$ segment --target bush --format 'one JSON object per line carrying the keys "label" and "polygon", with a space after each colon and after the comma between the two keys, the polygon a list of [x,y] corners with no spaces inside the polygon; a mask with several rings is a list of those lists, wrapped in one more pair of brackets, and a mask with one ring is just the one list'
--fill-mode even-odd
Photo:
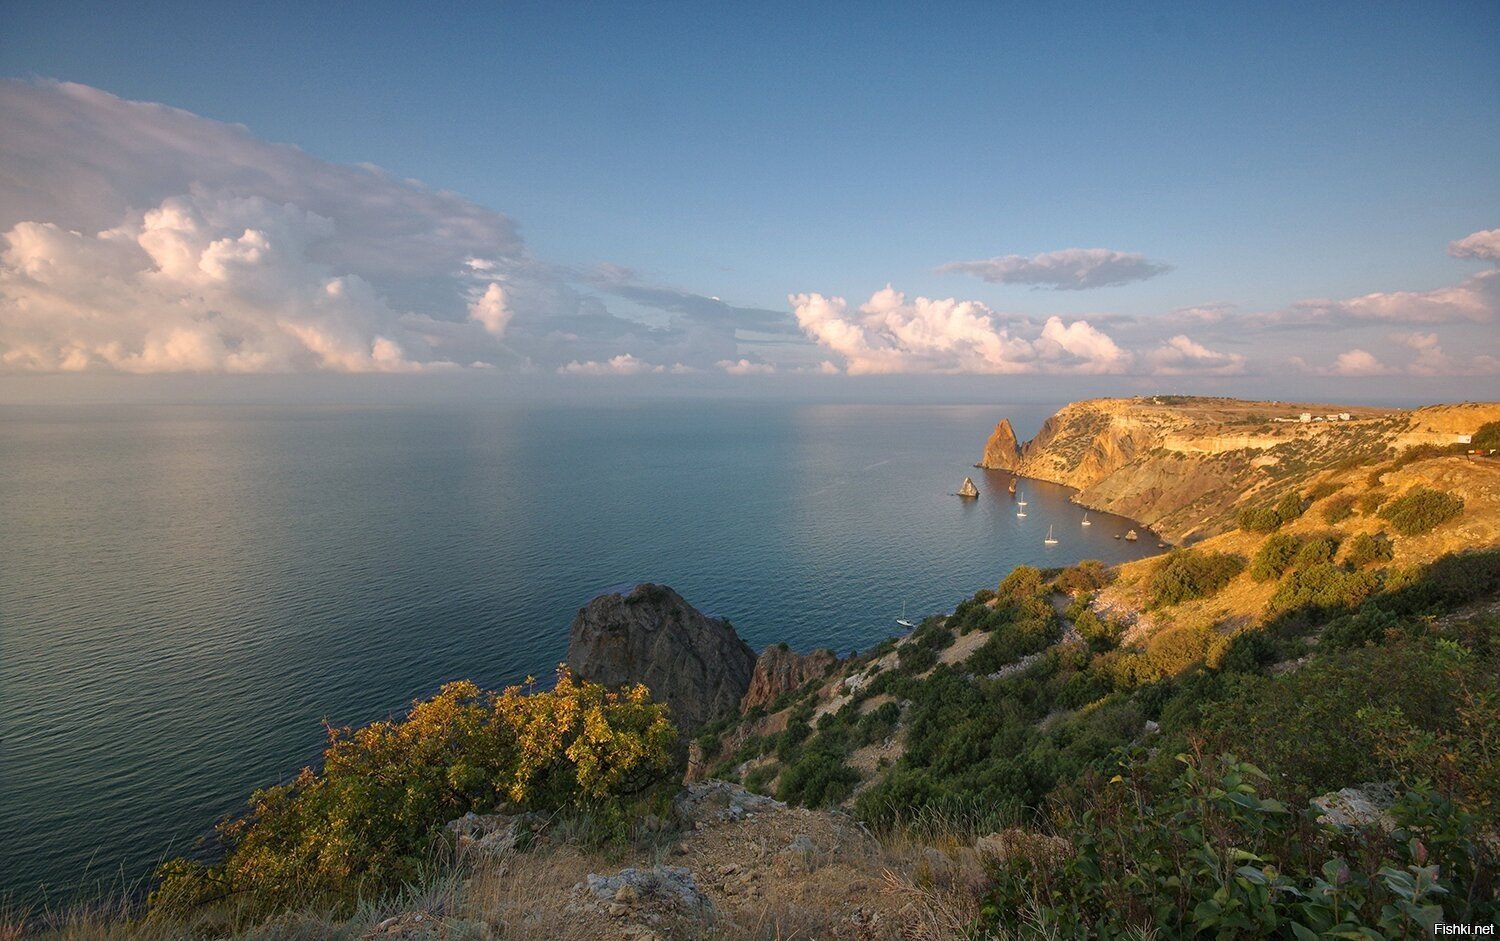
{"label": "bush", "polygon": [[1385,490],[1376,489],[1363,494],[1357,501],[1357,505],[1360,512],[1365,516],[1375,515],[1384,504],[1389,495]]}
{"label": "bush", "polygon": [[1306,503],[1310,504],[1323,499],[1339,491],[1343,485],[1332,481],[1322,481],[1313,487],[1305,497]]}
{"label": "bush", "polygon": [[1293,492],[1288,492],[1276,504],[1275,511],[1284,524],[1298,518],[1305,512],[1306,507],[1300,494]]}
{"label": "bush", "polygon": [[1327,616],[1350,611],[1356,608],[1380,586],[1379,578],[1369,571],[1348,571],[1326,562],[1294,570],[1283,578],[1269,604],[1269,612],[1274,615],[1296,612],[1309,617]]}
{"label": "bush", "polygon": [[845,764],[842,756],[831,750],[810,748],[797,762],[781,772],[777,789],[777,798],[791,804],[812,807],[820,807],[840,802],[849,796],[860,779],[859,772]]}
{"label": "bush", "polygon": [[1305,568],[1310,566],[1332,562],[1336,556],[1340,543],[1339,539],[1332,535],[1320,535],[1306,540],[1301,544],[1293,561],[1293,568]]}
{"label": "bush", "polygon": [[1096,591],[1107,586],[1111,579],[1111,572],[1096,560],[1084,560],[1076,565],[1064,569],[1053,582],[1058,591],[1070,594],[1076,594]]}
{"label": "bush", "polygon": [[652,703],[644,685],[613,693],[598,684],[576,681],[564,667],[553,691],[524,694],[519,686],[490,694],[467,682],[449,683],[432,699],[416,702],[406,718],[353,729],[332,729],[321,772],[306,768],[292,783],[254,792],[248,815],[219,827],[228,855],[215,865],[176,861],[163,867],[152,904],[156,909],[181,910],[232,894],[264,912],[313,901],[344,910],[360,897],[373,897],[416,878],[446,822],[470,811],[486,812],[508,806],[548,811],[571,807],[608,808],[664,778],[671,767],[675,733],[664,706]]}
{"label": "bush", "polygon": [[1481,450],[1487,450],[1500,448],[1500,420],[1483,424],[1473,435],[1470,443],[1470,447]]}
{"label": "bush", "polygon": [[1116,777],[1111,784],[1094,786],[1086,798],[1090,810],[1065,819],[1057,841],[1007,830],[1008,849],[994,865],[994,887],[983,904],[979,925],[984,936],[1014,936],[1024,931],[1052,938],[1426,937],[1435,920],[1489,924],[1500,914],[1489,886],[1489,853],[1479,844],[1476,821],[1426,788],[1413,791],[1392,810],[1400,827],[1389,838],[1373,832],[1364,840],[1316,821],[1317,810],[1290,811],[1283,802],[1263,796],[1271,780],[1260,769],[1229,754],[1215,760],[1180,756],[1183,768],[1163,794],[1141,781]]}
{"label": "bush", "polygon": [[1288,534],[1275,533],[1268,537],[1262,544],[1253,558],[1249,570],[1251,578],[1259,583],[1280,577],[1291,565],[1301,543],[1298,537]]}
{"label": "bush", "polygon": [[1383,561],[1390,561],[1395,557],[1392,541],[1384,532],[1374,534],[1360,534],[1351,540],[1345,553],[1345,562],[1349,565],[1357,568]]}
{"label": "bush", "polygon": [[1182,672],[1194,664],[1203,660],[1213,636],[1212,628],[1204,626],[1172,626],[1159,631],[1147,643],[1147,657],[1158,676],[1169,677]]}
{"label": "bush", "polygon": [[1333,525],[1352,517],[1355,500],[1353,495],[1344,494],[1330,500],[1322,507],[1321,514],[1325,522]]}
{"label": "bush", "polygon": [[1447,493],[1417,486],[1379,509],[1379,516],[1389,521],[1398,534],[1408,536],[1424,533],[1456,517],[1462,512],[1464,504],[1462,499]]}
{"label": "bush", "polygon": [[1245,568],[1245,560],[1237,555],[1222,553],[1207,553],[1190,549],[1172,550],[1153,573],[1149,582],[1150,606],[1155,608],[1211,596],[1219,591]]}
{"label": "bush", "polygon": [[1248,532],[1263,533],[1273,532],[1281,526],[1283,521],[1278,513],[1274,509],[1266,507],[1246,507],[1240,509],[1237,515],[1238,528]]}

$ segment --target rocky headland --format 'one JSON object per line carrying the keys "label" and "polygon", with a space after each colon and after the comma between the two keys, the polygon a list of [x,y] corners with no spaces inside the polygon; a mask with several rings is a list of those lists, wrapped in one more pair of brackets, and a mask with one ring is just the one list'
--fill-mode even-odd
{"label": "rocky headland", "polygon": [[1500,419],[1500,403],[1470,403],[1432,406],[1411,410],[1182,396],[1090,399],[1067,405],[1048,419],[1033,438],[1019,445],[1008,418],[1000,421],[985,444],[979,466],[1073,487],[1081,505],[1138,520],[1174,543],[1225,533],[1234,526],[1234,506],[1247,501],[1268,501],[1303,486],[1315,475],[1339,467],[1375,462],[1388,453],[1421,445],[1445,447],[1461,443],[1484,424]]}

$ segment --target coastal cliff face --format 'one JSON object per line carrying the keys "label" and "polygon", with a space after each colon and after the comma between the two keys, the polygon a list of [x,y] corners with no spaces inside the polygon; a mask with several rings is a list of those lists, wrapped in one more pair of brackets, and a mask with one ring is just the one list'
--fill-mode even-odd
{"label": "coastal cliff face", "polygon": [[783,693],[797,690],[810,680],[823,678],[838,661],[837,656],[830,650],[819,650],[806,654],[798,654],[782,643],[767,647],[756,661],[752,678],[740,705],[741,713],[757,706],[767,706]]}
{"label": "coastal cliff face", "polygon": [[[1137,519],[1172,541],[1215,535],[1233,526],[1234,507],[1241,502],[1263,502],[1304,484],[1309,477],[1338,464],[1420,444],[1453,445],[1485,423],[1500,419],[1500,403],[1434,406],[1413,411],[1191,397],[1164,396],[1123,399],[1095,399],[1070,404],[1053,415],[1013,459],[1006,438],[1011,428],[1003,420],[987,442],[982,466],[1077,488],[1079,504]],[[1300,421],[1303,412],[1319,420]]]}
{"label": "coastal cliff face", "polygon": [[642,683],[650,689],[655,699],[668,703],[675,724],[690,732],[721,716],[735,712],[749,688],[758,658],[726,621],[705,616],[668,587],[643,583],[627,594],[600,595],[579,611],[573,622],[566,662],[576,675],[608,685]]}
{"label": "coastal cliff face", "polygon": [[1010,422],[1007,417],[999,422],[987,441],[978,467],[1005,470],[1015,470],[1019,464],[1021,450]]}

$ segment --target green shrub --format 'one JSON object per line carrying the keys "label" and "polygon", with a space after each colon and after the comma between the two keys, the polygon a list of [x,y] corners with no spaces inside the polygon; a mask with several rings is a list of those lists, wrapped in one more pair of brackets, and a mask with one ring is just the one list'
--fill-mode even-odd
{"label": "green shrub", "polygon": [[778,781],[777,798],[791,804],[812,807],[821,807],[840,802],[848,797],[860,780],[859,772],[845,764],[842,756],[831,750],[810,748],[797,762],[783,770]]}
{"label": "green shrub", "polygon": [[321,771],[306,769],[292,782],[253,793],[248,814],[219,828],[228,850],[224,860],[211,865],[178,860],[163,866],[151,903],[157,910],[180,911],[229,895],[262,912],[312,903],[345,910],[359,898],[376,896],[417,878],[448,821],[471,811],[487,812],[504,806],[548,810],[583,807],[604,813],[668,774],[676,735],[664,706],[652,703],[644,685],[613,693],[598,684],[577,681],[563,668],[553,691],[525,694],[519,686],[489,694],[466,682],[448,683],[435,698],[417,702],[405,718],[331,732]]}
{"label": "green shrub", "polygon": [[1340,543],[1339,537],[1332,535],[1319,535],[1306,540],[1301,544],[1293,561],[1293,567],[1302,568],[1325,563],[1331,563],[1336,557]]}
{"label": "green shrub", "polygon": [[1389,521],[1398,534],[1408,536],[1424,533],[1456,517],[1462,512],[1464,504],[1462,499],[1447,493],[1417,486],[1379,509],[1379,516]]}
{"label": "green shrub", "polygon": [[1280,577],[1291,565],[1301,543],[1300,538],[1289,534],[1275,533],[1268,537],[1262,544],[1253,558],[1249,570],[1251,578],[1259,583]]}
{"label": "green shrub", "polygon": [[1282,802],[1264,796],[1270,778],[1254,765],[1226,754],[1219,760],[1180,758],[1185,766],[1162,795],[1140,781],[1121,779],[1091,789],[1087,812],[1065,819],[1058,840],[1008,830],[1009,851],[994,864],[994,887],[983,903],[979,927],[984,936],[1013,936],[1024,931],[1051,938],[1219,938],[1426,937],[1436,920],[1490,924],[1500,912],[1489,889],[1489,854],[1479,843],[1475,820],[1426,789],[1414,791],[1392,811],[1400,827],[1389,838],[1373,833],[1367,840],[1316,821],[1316,810],[1292,811]]}
{"label": "green shrub", "polygon": [[779,766],[773,762],[766,764],[759,765],[749,770],[746,774],[744,782],[746,789],[759,794],[770,794],[769,784],[779,771]]}
{"label": "green shrub", "polygon": [[1500,420],[1484,424],[1472,435],[1470,445],[1473,449],[1487,450],[1500,448]]}
{"label": "green shrub", "polygon": [[1305,497],[1305,502],[1309,504],[1319,501],[1339,491],[1343,485],[1339,483],[1331,481],[1322,481],[1314,486]]}
{"label": "green shrub", "polygon": [[1204,659],[1213,636],[1212,628],[1204,626],[1188,626],[1178,625],[1159,630],[1147,643],[1147,657],[1158,676],[1169,677],[1181,672]]}
{"label": "green shrub", "polygon": [[1112,572],[1096,560],[1084,560],[1076,565],[1064,569],[1055,579],[1054,584],[1057,590],[1070,594],[1078,594],[1097,591],[1107,586],[1111,582]]}
{"label": "green shrub", "polygon": [[1288,492],[1275,504],[1275,511],[1284,524],[1300,517],[1305,511],[1306,507],[1300,494],[1293,492]]}
{"label": "green shrub", "polygon": [[1207,553],[1191,549],[1178,549],[1172,551],[1154,571],[1148,585],[1151,607],[1160,607],[1212,596],[1224,587],[1245,568],[1245,559],[1237,555],[1222,553]]}
{"label": "green shrub", "polygon": [[1345,555],[1345,561],[1349,565],[1357,568],[1383,561],[1391,561],[1394,557],[1394,550],[1392,542],[1384,532],[1373,534],[1359,534],[1349,542]]}
{"label": "green shrub", "polygon": [[1238,527],[1246,532],[1265,533],[1273,532],[1281,526],[1283,521],[1275,509],[1267,507],[1246,507],[1239,510],[1237,516]]}
{"label": "green shrub", "polygon": [[1330,524],[1336,524],[1350,518],[1353,514],[1355,499],[1353,495],[1345,494],[1330,500],[1322,506],[1321,513],[1324,521]]}
{"label": "green shrub", "polygon": [[1325,562],[1294,570],[1284,576],[1269,604],[1269,612],[1274,615],[1296,612],[1310,617],[1327,616],[1355,609],[1380,586],[1379,578],[1369,571],[1349,571]]}

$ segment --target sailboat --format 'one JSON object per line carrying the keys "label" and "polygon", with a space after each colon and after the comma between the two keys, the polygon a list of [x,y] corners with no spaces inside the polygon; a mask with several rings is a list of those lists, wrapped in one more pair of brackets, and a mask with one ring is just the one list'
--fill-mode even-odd
{"label": "sailboat", "polygon": [[902,612],[902,616],[895,620],[897,624],[903,627],[911,629],[917,626],[906,618],[906,604],[903,600]]}
{"label": "sailboat", "polygon": [[1023,518],[1027,516],[1027,515],[1024,509],[1019,509],[1016,515],[1019,518]]}
{"label": "sailboat", "polygon": [[1082,526],[1091,526],[1092,524],[1088,517],[1086,511],[1082,520]]}
{"label": "sailboat", "polygon": [[1044,544],[1053,545],[1058,543],[1058,541],[1053,534],[1053,527],[1049,525],[1049,531],[1047,536],[1044,540]]}
{"label": "sailboat", "polygon": [[1027,501],[1023,499],[1017,499],[1017,505],[1023,507],[1027,505]]}

